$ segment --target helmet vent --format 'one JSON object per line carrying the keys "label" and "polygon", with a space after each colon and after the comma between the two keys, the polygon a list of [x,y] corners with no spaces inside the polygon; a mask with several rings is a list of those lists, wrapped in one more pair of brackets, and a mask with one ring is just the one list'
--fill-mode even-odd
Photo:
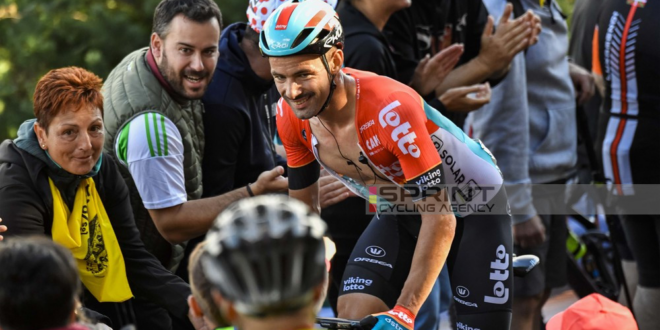
{"label": "helmet vent", "polygon": [[270,48],[266,39],[265,34],[263,31],[261,34],[260,32],[260,35],[263,47],[264,47],[268,50],[270,50]]}
{"label": "helmet vent", "polygon": [[305,28],[296,38],[293,43],[291,47],[291,48],[295,48],[296,47],[301,43],[313,32],[314,28]]}

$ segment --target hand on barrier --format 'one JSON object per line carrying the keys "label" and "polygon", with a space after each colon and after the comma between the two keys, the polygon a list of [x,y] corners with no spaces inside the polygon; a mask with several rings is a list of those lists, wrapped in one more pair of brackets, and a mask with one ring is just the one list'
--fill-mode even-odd
{"label": "hand on barrier", "polygon": [[397,305],[391,310],[383,313],[373,314],[373,316],[377,318],[379,322],[371,329],[376,330],[414,330],[414,322],[415,316],[409,310],[404,307]]}

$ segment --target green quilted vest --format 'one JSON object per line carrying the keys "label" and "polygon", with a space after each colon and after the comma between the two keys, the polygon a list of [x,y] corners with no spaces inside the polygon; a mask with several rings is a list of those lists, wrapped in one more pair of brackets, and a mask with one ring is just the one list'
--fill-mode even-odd
{"label": "green quilted vest", "polygon": [[[146,112],[158,112],[170,119],[177,127],[181,135],[184,148],[184,168],[185,184],[188,200],[200,199],[202,192],[202,160],[204,148],[204,128],[202,119],[203,107],[201,100],[178,102],[173,99],[152,73],[146,59],[147,47],[129,54],[110,74],[103,85],[104,105],[104,121],[106,130],[105,149],[116,159],[115,143],[119,133],[125,124],[135,117]],[[135,221],[147,250],[156,256],[166,268],[175,270],[183,256],[184,245],[172,245],[161,236],[143,204],[131,175],[126,167],[120,166],[120,171],[127,183],[131,196],[131,202],[135,217]]]}

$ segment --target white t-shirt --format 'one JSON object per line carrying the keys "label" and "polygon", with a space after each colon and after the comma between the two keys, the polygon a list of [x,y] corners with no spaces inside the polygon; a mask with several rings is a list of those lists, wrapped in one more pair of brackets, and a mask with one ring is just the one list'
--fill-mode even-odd
{"label": "white t-shirt", "polygon": [[184,150],[181,136],[176,126],[169,119],[162,115],[154,112],[141,114],[133,119],[123,127],[116,140],[115,147],[118,158],[123,165],[128,167],[146,209],[161,209],[181,204],[187,201],[183,168]]}

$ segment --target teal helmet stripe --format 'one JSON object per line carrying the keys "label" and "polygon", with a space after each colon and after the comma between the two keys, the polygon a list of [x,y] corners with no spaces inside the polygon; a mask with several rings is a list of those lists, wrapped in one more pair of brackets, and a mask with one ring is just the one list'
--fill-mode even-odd
{"label": "teal helmet stripe", "polygon": [[[298,3],[288,3],[281,6],[266,20],[260,39],[260,47],[263,54],[267,56],[288,56],[300,53],[314,53],[321,54],[325,52],[316,50],[327,50],[336,45],[335,40],[332,43],[327,43],[328,40],[318,40],[319,35],[329,23],[335,29],[339,29],[341,35],[341,27],[338,21],[333,25],[331,21],[336,14],[333,8],[325,2],[318,0],[308,0]],[[314,28],[305,38],[305,39],[294,46],[297,38],[306,30]],[[307,49],[313,44],[317,48],[313,50]],[[325,14],[319,19],[316,15],[324,12]],[[337,40],[342,42],[343,38],[336,38]],[[325,43],[322,46],[317,44],[321,42]]]}

